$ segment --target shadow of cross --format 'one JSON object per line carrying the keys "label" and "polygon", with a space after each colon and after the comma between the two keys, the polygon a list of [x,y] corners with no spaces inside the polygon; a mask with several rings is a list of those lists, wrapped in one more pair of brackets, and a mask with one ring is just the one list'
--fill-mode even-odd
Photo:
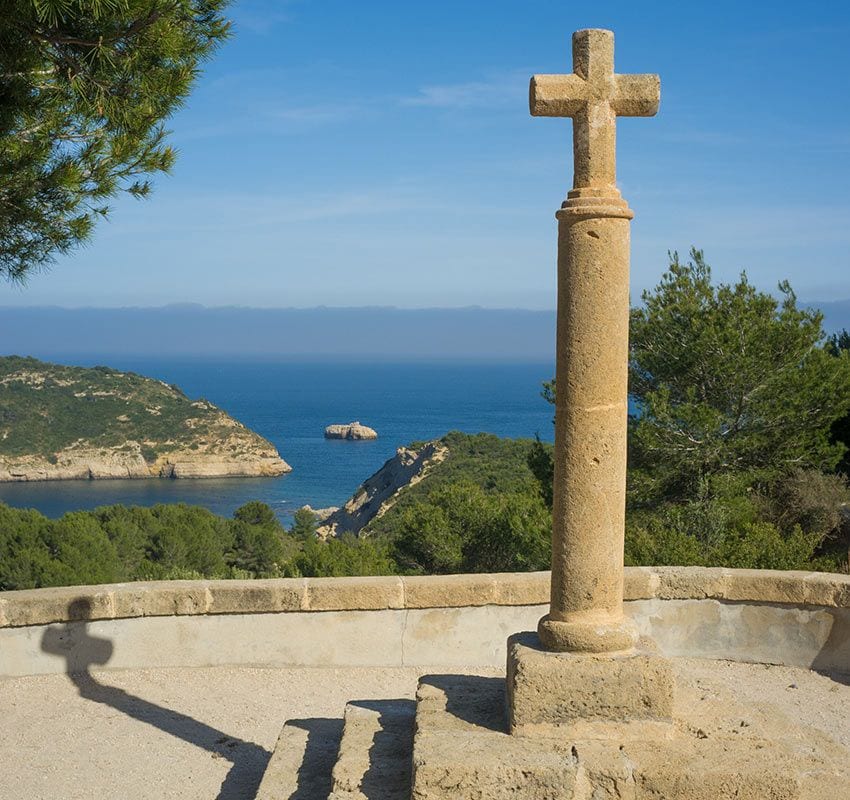
{"label": "shadow of cross", "polygon": [[109,706],[140,722],[153,726],[164,732],[231,762],[232,766],[220,788],[216,800],[249,800],[255,796],[270,756],[266,749],[258,745],[227,734],[187,715],[149,701],[120,689],[100,683],[90,673],[92,666],[102,666],[109,662],[114,652],[113,641],[91,635],[87,627],[92,615],[91,601],[81,598],[70,602],[67,612],[68,623],[48,627],[42,636],[41,647],[43,652],[62,657],[66,662],[65,672],[82,698]]}

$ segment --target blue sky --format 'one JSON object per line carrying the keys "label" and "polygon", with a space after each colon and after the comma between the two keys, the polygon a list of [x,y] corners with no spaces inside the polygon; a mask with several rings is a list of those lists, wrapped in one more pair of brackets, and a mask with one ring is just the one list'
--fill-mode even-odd
{"label": "blue sky", "polygon": [[526,86],[532,72],[570,72],[570,34],[580,27],[607,27],[615,30],[617,71],[661,73],[662,99],[659,116],[618,121],[618,180],[637,215],[632,228],[632,297],[659,280],[668,250],[702,246],[719,279],[732,280],[744,267],[757,286],[770,289],[787,277],[803,300],[850,298],[850,7],[846,3],[520,2],[341,2],[237,0],[231,8],[235,35],[208,65],[186,107],[169,122],[180,157],[172,176],[158,178],[150,201],[121,200],[90,245],[20,288],[0,284],[0,305],[123,306],[188,302],[280,307],[376,305],[554,308],[555,212],[572,179],[570,121],[529,117]]}

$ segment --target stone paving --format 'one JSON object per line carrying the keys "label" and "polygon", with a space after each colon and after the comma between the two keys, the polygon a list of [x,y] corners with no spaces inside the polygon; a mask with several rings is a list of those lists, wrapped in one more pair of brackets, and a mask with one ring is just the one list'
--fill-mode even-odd
{"label": "stone paving", "polygon": [[[501,671],[451,669],[391,668],[234,669],[210,668],[98,672],[77,678],[61,675],[0,679],[0,800],[154,799],[231,800],[253,798],[283,724],[296,719],[306,729],[308,745],[334,756],[345,703],[351,700],[413,698],[419,676],[431,672],[500,676]],[[850,678],[835,678],[801,669],[674,658],[678,685],[709,696],[734,694],[733,712],[744,720],[767,705],[838,746],[850,749]],[[295,790],[293,800],[325,799],[331,788],[329,775]]]}

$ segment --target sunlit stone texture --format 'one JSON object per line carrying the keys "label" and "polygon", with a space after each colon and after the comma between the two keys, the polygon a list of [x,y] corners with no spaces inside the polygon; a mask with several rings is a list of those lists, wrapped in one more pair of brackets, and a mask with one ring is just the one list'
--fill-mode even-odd
{"label": "sunlit stone texture", "polygon": [[558,260],[557,387],[553,528],[553,556],[550,613],[539,622],[539,638],[549,650],[593,653],[629,650],[637,642],[634,626],[624,618],[622,608],[626,461],[629,292],[629,226],[633,214],[615,186],[616,116],[653,116],[660,105],[660,81],[657,75],[617,75],[614,71],[614,36],[609,30],[580,30],[573,35],[573,73],[568,75],[535,75],[530,82],[531,115],[573,118],[574,184],[559,212]]}

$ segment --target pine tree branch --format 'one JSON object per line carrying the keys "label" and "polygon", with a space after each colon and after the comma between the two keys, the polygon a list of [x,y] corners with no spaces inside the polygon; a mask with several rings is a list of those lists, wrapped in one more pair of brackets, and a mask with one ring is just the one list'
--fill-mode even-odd
{"label": "pine tree branch", "polygon": [[120,43],[132,38],[155,23],[166,14],[176,9],[177,5],[173,3],[160,8],[154,6],[146,16],[136,19],[122,32],[111,37],[100,37],[96,40],[88,39],[65,35],[57,29],[42,30],[35,28],[28,29],[27,32],[31,37],[58,47],[67,46],[74,46],[90,48],[98,48]]}

